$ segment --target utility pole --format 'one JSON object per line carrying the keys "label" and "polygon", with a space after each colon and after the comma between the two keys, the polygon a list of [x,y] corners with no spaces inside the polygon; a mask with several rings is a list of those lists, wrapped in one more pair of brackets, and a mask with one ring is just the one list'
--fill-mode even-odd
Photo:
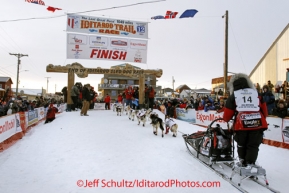
{"label": "utility pole", "polygon": [[227,88],[227,82],[228,60],[228,16],[229,18],[228,14],[228,10],[226,10],[226,14],[223,16],[221,17],[224,18],[225,16],[225,53],[224,68],[224,96],[226,96]]}
{"label": "utility pole", "polygon": [[174,77],[172,77],[172,81],[173,91],[172,96],[175,97],[174,90],[174,81],[175,83]]}
{"label": "utility pole", "polygon": [[17,57],[18,58],[17,69],[17,76],[16,91],[16,98],[18,95],[18,91],[19,77],[19,66],[21,62],[20,58],[24,56],[28,56],[27,57],[29,56],[26,54],[18,54],[20,53],[16,54],[10,53],[8,54],[13,55]]}
{"label": "utility pole", "polygon": [[49,78],[52,78],[50,77],[44,77],[47,78],[47,87],[46,94],[48,94],[48,88]]}

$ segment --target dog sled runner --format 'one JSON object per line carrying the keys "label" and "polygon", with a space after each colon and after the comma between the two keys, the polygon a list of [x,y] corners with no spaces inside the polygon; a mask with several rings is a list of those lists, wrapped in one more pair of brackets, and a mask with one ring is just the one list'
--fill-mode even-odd
{"label": "dog sled runner", "polygon": [[[201,131],[190,134],[183,134],[183,138],[186,146],[190,154],[205,166],[214,172],[228,182],[237,189],[242,192],[249,192],[241,186],[242,181],[248,179],[254,183],[264,187],[272,192],[278,193],[279,191],[269,186],[266,176],[266,170],[260,166],[256,165],[244,167],[239,167],[237,162],[234,158],[234,143],[233,132],[230,130],[228,122],[226,125],[226,128],[222,128],[217,122],[223,120],[222,118],[214,120],[208,127],[206,131]],[[233,180],[233,176],[239,176],[239,181]],[[265,183],[259,180],[258,177],[264,178]]]}

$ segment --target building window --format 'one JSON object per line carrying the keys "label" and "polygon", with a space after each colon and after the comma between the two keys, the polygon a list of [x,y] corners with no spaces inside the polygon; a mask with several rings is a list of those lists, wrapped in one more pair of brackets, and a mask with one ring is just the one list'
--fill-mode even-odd
{"label": "building window", "polygon": [[117,96],[117,91],[116,90],[112,90],[111,93],[112,98],[113,97]]}
{"label": "building window", "polygon": [[130,85],[134,85],[134,80],[127,80],[127,84]]}
{"label": "building window", "polygon": [[118,80],[111,80],[111,84],[118,84]]}

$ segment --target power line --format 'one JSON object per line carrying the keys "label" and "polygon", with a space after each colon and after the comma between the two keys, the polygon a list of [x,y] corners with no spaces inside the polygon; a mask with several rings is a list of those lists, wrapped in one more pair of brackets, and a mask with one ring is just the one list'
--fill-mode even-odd
{"label": "power line", "polygon": [[232,30],[234,39],[237,47],[238,49],[239,54],[244,68],[245,70],[245,72],[247,72],[246,69],[246,67],[245,67],[243,59],[238,45],[234,32],[233,28],[230,22],[229,23],[229,24]]}
{"label": "power line", "polygon": [[[137,3],[125,5],[112,7],[99,9],[93,10],[89,10],[87,11],[75,12],[69,14],[86,13],[100,11],[115,9],[121,8],[134,6],[144,4],[155,3],[165,1],[167,0],[156,0],[154,1],[149,1]],[[23,21],[28,20],[45,19],[50,19],[62,17],[67,15],[65,14],[60,14],[62,15],[51,16],[43,17],[27,18],[20,19],[8,20],[4,20],[0,21],[0,23],[7,22]]]}

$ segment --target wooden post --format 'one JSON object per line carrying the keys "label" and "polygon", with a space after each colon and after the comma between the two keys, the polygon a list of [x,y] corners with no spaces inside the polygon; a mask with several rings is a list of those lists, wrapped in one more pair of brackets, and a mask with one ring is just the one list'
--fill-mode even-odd
{"label": "wooden post", "polygon": [[226,19],[225,24],[226,24],[225,27],[225,54],[224,69],[224,97],[226,97],[227,91],[227,81],[228,65],[228,10],[226,10],[225,19]]}
{"label": "wooden post", "polygon": [[71,98],[71,89],[74,84],[74,82],[75,76],[73,71],[71,71],[66,74],[68,74],[68,78],[67,93],[67,105],[68,107],[66,108],[70,110],[71,108],[71,104],[73,104],[73,102]]}
{"label": "wooden post", "polygon": [[145,77],[142,73],[140,76],[139,74],[139,105],[140,109],[143,108],[144,108],[144,101],[145,95],[144,91],[145,87]]}

